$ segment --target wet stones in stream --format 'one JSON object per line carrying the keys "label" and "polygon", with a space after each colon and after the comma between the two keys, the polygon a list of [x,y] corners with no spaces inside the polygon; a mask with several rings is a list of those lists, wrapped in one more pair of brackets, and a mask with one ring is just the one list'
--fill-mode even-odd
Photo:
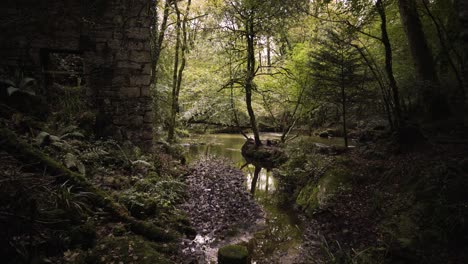
{"label": "wet stones in stream", "polygon": [[213,255],[216,256],[217,248],[230,243],[243,241],[240,237],[246,237],[253,234],[259,227],[263,221],[264,215],[263,211],[246,188],[244,175],[240,170],[232,167],[228,162],[218,159],[206,158],[198,161],[192,167],[192,173],[187,177],[188,193],[188,198],[183,208],[190,217],[192,225],[196,230],[198,235],[196,239],[192,241],[184,241],[184,254],[189,258],[196,258],[196,261],[191,263],[208,263],[213,260]]}

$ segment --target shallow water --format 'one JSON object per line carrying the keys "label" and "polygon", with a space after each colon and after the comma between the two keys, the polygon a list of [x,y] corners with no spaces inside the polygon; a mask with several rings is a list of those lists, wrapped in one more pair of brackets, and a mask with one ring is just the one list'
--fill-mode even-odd
{"label": "shallow water", "polygon": [[[246,162],[241,153],[241,147],[245,143],[245,139],[242,135],[236,134],[207,134],[203,135],[195,135],[184,140],[182,145],[186,147],[186,157],[189,163],[204,155],[214,156],[231,160],[234,166],[243,170],[246,178],[246,187],[254,196],[256,200],[262,207],[266,213],[266,224],[265,229],[255,234],[250,244],[253,245],[253,263],[290,263],[299,250],[302,240],[302,228],[300,222],[291,206],[282,202],[281,194],[278,190],[278,183],[272,172],[265,169],[250,164],[246,166]],[[329,145],[342,145],[342,139],[332,139],[314,138],[315,141]],[[281,135],[274,133],[264,133],[260,135],[262,139],[279,139]]]}

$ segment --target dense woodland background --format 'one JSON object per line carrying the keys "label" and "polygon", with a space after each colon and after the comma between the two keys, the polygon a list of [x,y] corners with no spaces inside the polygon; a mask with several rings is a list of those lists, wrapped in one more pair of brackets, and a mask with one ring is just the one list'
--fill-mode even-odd
{"label": "dense woodland background", "polygon": [[255,123],[264,131],[277,131],[287,133],[292,127],[307,131],[322,126],[335,126],[339,131],[345,118],[352,128],[358,121],[371,117],[383,118],[396,130],[411,123],[456,118],[463,119],[466,103],[464,78],[466,54],[465,43],[461,38],[461,26],[458,17],[458,1],[291,1],[286,6],[283,2],[233,1],[182,1],[175,4],[158,3],[158,27],[154,28],[154,35],[159,37],[155,44],[154,61],[157,73],[154,86],[155,104],[159,112],[159,124],[170,131],[168,139],[172,140],[172,127],[200,127],[193,124],[210,124],[227,127],[248,127]]}

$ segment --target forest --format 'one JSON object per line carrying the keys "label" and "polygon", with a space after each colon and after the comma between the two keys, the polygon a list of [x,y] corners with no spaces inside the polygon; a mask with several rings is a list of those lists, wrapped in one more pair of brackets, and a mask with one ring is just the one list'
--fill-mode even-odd
{"label": "forest", "polygon": [[[65,1],[36,7],[55,15],[45,18],[29,10],[36,1],[28,0],[22,4],[1,3],[0,84],[0,258],[8,263],[147,263],[291,264],[468,263],[468,77],[468,4],[462,0],[140,0]],[[22,50],[13,62],[8,59],[17,45]]]}

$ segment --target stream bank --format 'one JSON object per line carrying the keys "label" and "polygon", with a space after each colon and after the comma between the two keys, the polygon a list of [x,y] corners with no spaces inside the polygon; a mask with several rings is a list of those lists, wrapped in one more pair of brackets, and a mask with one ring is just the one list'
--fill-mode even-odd
{"label": "stream bank", "polygon": [[[263,208],[265,219],[265,227],[251,235],[251,241],[250,246],[253,263],[299,263],[301,248],[303,241],[303,227],[297,213],[294,209],[293,203],[288,203],[281,186],[278,177],[274,176],[273,170],[267,169],[247,163],[241,153],[241,148],[246,140],[239,134],[210,134],[202,135],[186,139],[182,145],[186,148],[186,158],[195,168],[199,168],[200,160],[209,160],[213,157],[225,159],[227,163],[241,169],[230,169],[238,171],[243,178],[242,191],[251,193],[256,203]],[[342,145],[342,138],[326,139],[313,137],[313,140],[323,144],[336,145]],[[262,138],[278,139],[280,135],[272,133],[263,133]],[[219,163],[214,163],[213,171],[218,170]],[[208,214],[205,219],[211,219]],[[205,173],[209,168],[204,168]],[[195,197],[195,202],[199,198]]]}
{"label": "stream bank", "polygon": [[251,194],[246,191],[244,174],[239,170],[231,167],[226,160],[210,158],[202,158],[191,166],[193,172],[185,179],[188,186],[188,200],[183,206],[183,210],[190,216],[191,222],[197,232],[196,239],[183,241],[184,245],[183,253],[185,257],[184,263],[210,263],[217,260],[217,250],[223,246],[235,243],[248,243],[253,238],[253,234],[265,226],[264,213]]}

